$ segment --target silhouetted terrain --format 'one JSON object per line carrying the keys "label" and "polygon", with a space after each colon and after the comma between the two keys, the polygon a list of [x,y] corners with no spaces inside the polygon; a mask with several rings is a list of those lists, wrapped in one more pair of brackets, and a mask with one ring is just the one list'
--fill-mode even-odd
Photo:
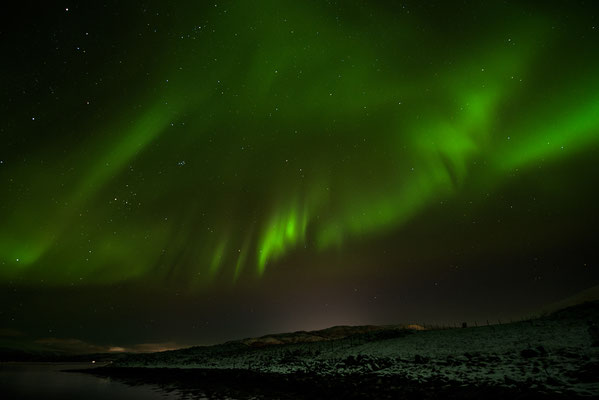
{"label": "silhouetted terrain", "polygon": [[305,398],[319,397],[416,398],[502,398],[509,396],[520,398],[567,398],[599,395],[599,349],[598,344],[599,302],[591,302],[554,312],[548,316],[509,324],[437,330],[417,330],[399,326],[377,327],[338,327],[316,332],[299,332],[231,342],[216,346],[198,347],[159,353],[129,355],[104,368],[94,369],[93,373],[115,377],[129,383],[150,382],[159,384],[166,388],[209,397],[227,396],[244,398],[249,396]]}

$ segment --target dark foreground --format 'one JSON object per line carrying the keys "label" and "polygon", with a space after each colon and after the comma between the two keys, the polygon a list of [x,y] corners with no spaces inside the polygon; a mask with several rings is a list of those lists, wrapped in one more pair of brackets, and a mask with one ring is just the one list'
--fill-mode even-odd
{"label": "dark foreground", "polygon": [[429,380],[424,384],[396,376],[381,377],[374,374],[360,374],[326,377],[311,373],[280,374],[270,373],[260,373],[244,370],[222,370],[159,368],[130,368],[107,367],[87,370],[84,372],[104,377],[109,377],[130,385],[156,384],[166,392],[176,391],[191,398],[221,399],[225,398],[242,399],[256,398],[275,399],[446,399],[560,399],[589,398],[573,392],[549,392],[531,388],[526,384],[514,384],[510,387],[466,385],[443,380]]}
{"label": "dark foreground", "polygon": [[415,330],[393,327],[375,330],[337,327],[325,331],[301,332],[237,341],[214,346],[196,347],[160,353],[127,355],[116,360],[109,366],[89,372],[133,385],[149,383],[158,385],[164,390],[205,398],[321,398],[472,399],[562,399],[599,397],[599,302],[592,302],[569,308],[538,318],[513,323],[453,329]]}

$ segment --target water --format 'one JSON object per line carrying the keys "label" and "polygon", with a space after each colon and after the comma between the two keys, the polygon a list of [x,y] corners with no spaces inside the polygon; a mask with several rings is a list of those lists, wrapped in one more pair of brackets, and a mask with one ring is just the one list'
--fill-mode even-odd
{"label": "water", "polygon": [[133,400],[166,400],[188,398],[176,391],[166,392],[155,385],[143,385],[130,386],[110,379],[82,373],[64,372],[62,370],[88,368],[98,365],[75,363],[0,363],[0,396],[4,399],[54,399],[68,400],[75,399],[98,400],[118,400],[122,399]]}

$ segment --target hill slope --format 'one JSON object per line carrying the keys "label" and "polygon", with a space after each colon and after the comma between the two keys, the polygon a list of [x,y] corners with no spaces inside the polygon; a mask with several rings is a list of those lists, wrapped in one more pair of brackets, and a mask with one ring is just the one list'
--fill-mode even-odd
{"label": "hill slope", "polygon": [[161,353],[131,355],[113,363],[111,370],[136,368],[153,369],[160,368],[185,369],[187,374],[197,371],[245,371],[264,376],[312,376],[330,380],[360,377],[401,380],[422,386],[488,388],[581,396],[599,395],[599,352],[597,330],[599,323],[599,302],[591,302],[558,311],[546,317],[508,324],[444,330],[412,330],[401,327],[389,327],[333,328],[325,334],[299,333],[269,336],[265,339],[245,340],[206,347],[197,347]]}

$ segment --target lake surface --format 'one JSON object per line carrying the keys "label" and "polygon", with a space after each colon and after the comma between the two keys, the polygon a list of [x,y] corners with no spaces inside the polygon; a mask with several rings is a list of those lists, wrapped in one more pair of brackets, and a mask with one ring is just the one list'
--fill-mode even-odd
{"label": "lake surface", "polygon": [[143,399],[152,400],[178,399],[191,398],[177,391],[167,392],[154,385],[143,385],[129,386],[111,379],[82,373],[62,372],[66,370],[88,368],[98,366],[97,364],[67,363],[0,363],[0,396],[4,399],[54,399],[68,400],[75,399],[98,400],[118,400],[122,399],[133,400]]}

